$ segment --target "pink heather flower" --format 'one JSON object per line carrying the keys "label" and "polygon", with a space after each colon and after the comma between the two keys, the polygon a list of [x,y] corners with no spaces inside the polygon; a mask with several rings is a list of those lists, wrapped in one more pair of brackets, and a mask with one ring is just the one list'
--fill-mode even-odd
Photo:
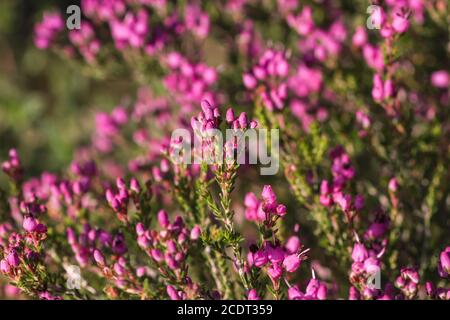
{"label": "pink heather flower", "polygon": [[140,236],[144,235],[145,231],[146,231],[144,225],[142,223],[138,223],[136,226],[136,232],[138,236]]}
{"label": "pink heather flower", "polygon": [[380,75],[379,74],[375,74],[373,78],[373,83],[372,96],[374,100],[378,102],[382,100],[384,98],[383,83],[383,82]]}
{"label": "pink heather flower", "polygon": [[45,12],[43,16],[43,20],[37,24],[36,24],[34,32],[35,32],[34,37],[34,42],[37,48],[41,49],[45,49],[49,47],[57,36],[60,31],[64,28],[64,21],[60,14],[55,12]]}
{"label": "pink heather flower", "polygon": [[398,33],[402,33],[406,32],[409,27],[409,23],[408,19],[404,15],[400,13],[396,13],[393,18],[392,21],[392,26],[394,30]]}
{"label": "pink heather flower", "polygon": [[235,117],[234,110],[232,108],[228,108],[230,109],[227,109],[226,114],[226,120],[228,123],[232,123],[235,119]]}
{"label": "pink heather flower", "polygon": [[271,279],[276,280],[277,280],[282,276],[283,272],[283,270],[281,266],[277,263],[272,263],[267,270],[267,272]]}
{"label": "pink heather flower", "polygon": [[287,272],[295,272],[298,268],[300,265],[301,261],[297,254],[293,254],[286,256],[283,262],[283,265]]}
{"label": "pink heather flower", "polygon": [[38,223],[36,219],[30,216],[28,216],[24,218],[23,223],[23,228],[28,232],[34,232],[36,229],[38,225]]}
{"label": "pink heather flower", "polygon": [[357,243],[356,243],[353,248],[352,255],[352,260],[355,262],[363,262],[368,258],[368,254],[367,250],[363,244]]}
{"label": "pink heather flower", "polygon": [[260,297],[258,295],[256,290],[255,289],[251,289],[248,291],[247,298],[249,300],[260,300]]}
{"label": "pink heather flower", "polygon": [[199,226],[197,225],[195,225],[192,229],[190,234],[190,238],[191,240],[195,240],[199,239],[199,238],[201,234],[201,230]]}
{"label": "pink heather flower", "polygon": [[11,268],[7,260],[5,259],[4,259],[0,261],[0,271],[5,274],[8,274],[9,273]]}
{"label": "pink heather flower", "polygon": [[123,266],[119,263],[115,263],[113,267],[113,268],[115,272],[118,276],[123,276],[126,272],[126,270],[124,266]]}
{"label": "pink heather flower", "polygon": [[167,293],[172,300],[181,300],[181,298],[178,292],[173,286],[169,285],[166,287]]}
{"label": "pink heather flower", "polygon": [[363,265],[364,267],[365,272],[366,272],[369,274],[373,274],[379,271],[380,267],[380,261],[377,259],[373,257],[370,257],[365,260]]}
{"label": "pink heather flower", "polygon": [[438,88],[448,89],[450,82],[450,76],[448,72],[444,70],[439,70],[434,72],[433,72],[431,76],[431,81],[432,85]]}
{"label": "pink heather flower", "polygon": [[352,287],[354,286],[350,287],[349,292],[349,300],[360,300],[360,294],[358,290],[354,287]]}
{"label": "pink heather flower", "polygon": [[247,193],[244,200],[244,204],[245,206],[253,209],[257,209],[260,203],[260,202],[254,193],[250,192],[251,193]]}
{"label": "pink heather flower", "polygon": [[304,296],[304,295],[299,289],[297,286],[293,286],[288,289],[288,299],[291,300],[299,300],[303,298]]}
{"label": "pink heather flower", "polygon": [[164,260],[164,256],[162,252],[158,249],[152,249],[150,252],[151,256],[155,261],[160,262]]}
{"label": "pink heather flower", "polygon": [[387,98],[393,97],[395,88],[394,87],[393,81],[391,79],[387,79],[384,83],[383,88],[384,99],[389,99]]}
{"label": "pink heather flower", "polygon": [[269,204],[273,204],[276,203],[277,199],[277,198],[270,185],[265,185],[261,194],[262,197],[265,202]]}
{"label": "pink heather flower", "polygon": [[40,223],[36,226],[35,231],[35,232],[39,233],[43,233],[42,234],[47,232],[47,228],[44,224]]}
{"label": "pink heather flower", "polygon": [[209,32],[210,24],[209,16],[206,12],[202,11],[198,5],[187,5],[185,11],[185,22],[186,28],[199,38],[202,39],[206,38]]}
{"label": "pink heather flower", "polygon": [[286,19],[289,26],[295,30],[299,35],[303,35],[304,36],[309,34],[314,28],[314,23],[312,13],[312,8],[308,6],[304,6],[302,11],[301,12],[301,13],[296,16],[292,14],[289,14]]}
{"label": "pink heather flower", "polygon": [[396,178],[394,177],[389,180],[388,187],[391,192],[396,192],[398,188],[398,182]]}
{"label": "pink heather flower", "polygon": [[39,299],[44,300],[62,300],[62,298],[57,296],[55,296],[46,291],[44,292],[40,292],[38,295]]}
{"label": "pink heather flower", "polygon": [[277,215],[281,216],[281,217],[285,215],[287,211],[286,206],[282,204],[280,204],[276,207],[276,211]]}
{"label": "pink heather flower", "polygon": [[327,287],[323,283],[316,279],[311,279],[306,289],[305,293],[306,295],[312,297],[310,298],[321,300],[325,300],[327,295]]}
{"label": "pink heather flower", "polygon": [[138,278],[145,276],[147,273],[147,267],[143,266],[141,266],[136,268],[136,273],[137,277],[140,277]]}
{"label": "pink heather flower", "polygon": [[450,276],[450,247],[448,247],[443,251],[441,252],[439,258],[438,267],[439,273],[441,277],[446,277]]}
{"label": "pink heather flower", "polygon": [[343,192],[338,192],[333,194],[333,201],[339,205],[342,210],[346,212],[350,210],[351,208],[352,203],[352,199],[351,195],[345,194],[341,193]]}
{"label": "pink heather flower", "polygon": [[141,188],[137,179],[133,178],[130,181],[130,190],[137,194],[139,194],[141,192]]}
{"label": "pink heather flower", "polygon": [[354,207],[356,210],[360,210],[364,208],[364,202],[365,204],[364,197],[361,195],[356,195],[354,201]]}
{"label": "pink heather flower", "polygon": [[267,256],[269,260],[273,263],[281,263],[283,260],[285,255],[283,249],[280,247],[272,247],[271,245],[267,245],[266,248]]}
{"label": "pink heather flower", "polygon": [[93,253],[93,256],[95,261],[98,265],[103,266],[105,265],[105,259],[103,255],[100,250],[96,249],[95,249]]}
{"label": "pink heather flower", "polygon": [[277,0],[277,4],[279,9],[283,14],[286,13],[291,12],[297,8],[298,6],[298,1],[296,0]]}
{"label": "pink heather flower", "polygon": [[248,89],[254,89],[257,85],[257,80],[253,76],[248,73],[244,73],[243,76],[243,80],[244,86]]}
{"label": "pink heather flower", "polygon": [[435,294],[435,289],[433,283],[429,281],[427,281],[425,285],[426,292],[428,296],[433,297]]}
{"label": "pink heather flower", "polygon": [[365,60],[369,67],[370,67],[378,71],[381,71],[384,67],[385,64],[383,54],[380,48],[376,47],[373,46],[369,44],[365,44],[363,47],[363,55]]}
{"label": "pink heather flower", "polygon": [[177,252],[177,246],[174,240],[170,239],[171,240],[168,240],[166,244],[167,248],[167,251],[172,254]]}
{"label": "pink heather flower", "polygon": [[124,236],[122,233],[119,233],[115,235],[112,242],[111,247],[112,250],[115,254],[120,255],[124,254],[127,250],[127,249]]}
{"label": "pink heather flower", "polygon": [[358,26],[352,38],[352,42],[355,47],[361,47],[366,44],[367,40],[367,35],[364,27]]}
{"label": "pink heather flower", "polygon": [[268,258],[266,250],[262,249],[261,249],[254,253],[253,256],[254,265],[259,268],[265,265],[269,261]]}
{"label": "pink heather flower", "polygon": [[288,253],[292,254],[297,252],[299,249],[301,245],[301,244],[300,240],[298,236],[291,236],[287,241],[285,247]]}
{"label": "pink heather flower", "polygon": [[168,227],[170,223],[167,212],[164,210],[160,210],[157,215],[157,218],[159,223],[162,228],[166,228]]}
{"label": "pink heather flower", "polygon": [[403,277],[417,284],[419,283],[419,275],[417,271],[413,268],[403,268],[401,271]]}
{"label": "pink heather flower", "polygon": [[140,247],[145,249],[149,247],[150,243],[149,239],[147,238],[145,234],[138,236],[137,242]]}
{"label": "pink heather flower", "polygon": [[14,267],[18,267],[20,263],[20,259],[16,251],[14,250],[13,250],[8,254],[7,259],[7,260],[10,266]]}
{"label": "pink heather flower", "polygon": [[4,288],[5,296],[9,298],[15,298],[17,299],[21,292],[21,291],[18,287],[8,284],[6,284]]}

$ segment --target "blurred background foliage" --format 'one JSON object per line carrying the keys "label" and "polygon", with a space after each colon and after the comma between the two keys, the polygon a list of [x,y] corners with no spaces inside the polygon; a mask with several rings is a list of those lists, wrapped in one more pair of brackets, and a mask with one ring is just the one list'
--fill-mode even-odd
{"label": "blurred background foliage", "polygon": [[[76,146],[85,143],[89,136],[85,131],[90,131],[93,125],[93,110],[111,109],[118,104],[123,96],[132,91],[128,81],[120,79],[112,79],[106,84],[84,75],[80,68],[74,68],[55,55],[38,49],[33,44],[33,27],[35,22],[41,19],[42,13],[45,9],[58,8],[63,12],[68,5],[75,4],[80,1],[55,1],[1,0],[0,5],[0,158],[5,158],[9,148],[16,147],[21,155],[29,177],[45,170],[58,172],[71,161]],[[0,185],[4,184],[5,177],[1,175]]]}

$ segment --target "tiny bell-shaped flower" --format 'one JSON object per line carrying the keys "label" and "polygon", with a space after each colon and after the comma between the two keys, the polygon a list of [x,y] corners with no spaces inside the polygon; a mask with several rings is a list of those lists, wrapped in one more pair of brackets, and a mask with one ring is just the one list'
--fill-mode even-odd
{"label": "tiny bell-shaped flower", "polygon": [[100,266],[104,266],[105,264],[105,260],[104,256],[99,249],[95,249],[93,253],[93,256],[96,263]]}

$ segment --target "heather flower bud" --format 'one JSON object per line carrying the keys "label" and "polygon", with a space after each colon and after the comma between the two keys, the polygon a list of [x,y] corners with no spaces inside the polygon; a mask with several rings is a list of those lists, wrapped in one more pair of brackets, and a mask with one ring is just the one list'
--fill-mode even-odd
{"label": "heather flower bud", "polygon": [[105,259],[103,255],[100,250],[96,249],[95,249],[93,253],[93,256],[95,261],[98,265],[103,266],[105,265]]}
{"label": "heather flower bud", "polygon": [[440,70],[433,72],[431,76],[431,82],[434,87],[438,88],[447,89],[450,83],[450,74],[445,70]]}
{"label": "heather flower bud", "polygon": [[352,38],[352,42],[355,47],[361,47],[366,44],[367,40],[367,35],[363,27],[358,27],[355,32],[355,33]]}
{"label": "heather flower bud", "polygon": [[11,268],[7,260],[5,259],[4,259],[0,261],[0,271],[5,274],[9,273]]}
{"label": "heather flower bud", "polygon": [[162,252],[158,249],[152,249],[150,252],[151,256],[155,261],[160,262],[164,260],[164,256]]}
{"label": "heather flower bud", "polygon": [[360,294],[358,290],[354,287],[352,287],[354,286],[350,287],[349,292],[349,300],[360,300]]}
{"label": "heather flower bud", "polygon": [[261,194],[261,195],[264,200],[265,201],[270,204],[275,203],[276,203],[277,198],[270,185],[265,185]]}
{"label": "heather flower bud", "polygon": [[286,214],[287,210],[285,205],[281,204],[279,204],[276,208],[277,215],[282,216],[284,216]]}
{"label": "heather flower bud", "polygon": [[179,265],[176,259],[170,255],[168,254],[166,254],[165,259],[167,266],[172,270],[177,270],[179,267]]}
{"label": "heather flower bud", "polygon": [[435,294],[435,289],[433,283],[429,281],[427,281],[425,285],[426,292],[428,296],[433,297]]}
{"label": "heather flower bud", "polygon": [[166,288],[167,293],[172,300],[181,300],[179,295],[177,291],[173,286],[169,285]]}
{"label": "heather flower bud", "polygon": [[146,248],[150,245],[150,241],[148,239],[145,235],[139,235],[137,241],[138,245],[142,248]]}
{"label": "heather flower bud", "polygon": [[126,185],[125,180],[122,178],[120,177],[116,179],[116,183],[117,187],[119,190],[123,190],[127,188]]}
{"label": "heather flower bud", "polygon": [[19,266],[20,262],[20,259],[16,251],[14,250],[10,252],[7,257],[7,260],[10,266],[15,267]]}
{"label": "heather flower bud", "polygon": [[241,128],[246,128],[247,126],[247,116],[245,112],[242,112],[239,116],[238,118],[239,124]]}
{"label": "heather flower bud", "polygon": [[142,223],[138,223],[136,226],[136,232],[138,236],[140,236],[144,235],[145,231],[146,231],[144,225]]}
{"label": "heather flower bud", "polygon": [[248,73],[245,73],[243,76],[243,82],[245,87],[250,90],[255,88],[257,84],[257,80],[253,76]]}
{"label": "heather flower bud", "polygon": [[391,178],[389,181],[388,187],[391,192],[396,192],[398,188],[398,182],[396,178],[394,177],[395,178]]}
{"label": "heather flower bud", "polygon": [[447,276],[450,275],[450,247],[448,247],[443,251],[442,251],[439,257],[439,264],[441,269],[446,273],[447,273]]}
{"label": "heather flower bud", "polygon": [[258,295],[256,290],[254,289],[250,289],[247,294],[247,299],[250,300],[260,300],[260,297]]}
{"label": "heather flower bud", "polygon": [[190,233],[190,239],[195,241],[196,240],[200,237],[201,233],[201,230],[199,226],[197,225],[195,226],[194,226]]}
{"label": "heather flower bud", "polygon": [[232,123],[235,119],[235,117],[234,112],[232,108],[229,108],[226,112],[226,119],[227,123]]}
{"label": "heather flower bud", "polygon": [[31,216],[28,216],[24,218],[23,223],[23,227],[26,231],[30,232],[34,232],[36,230],[38,223],[36,219]]}
{"label": "heather flower bud", "polygon": [[115,263],[113,268],[114,268],[115,273],[119,276],[123,276],[125,274],[126,270],[124,266],[123,266],[119,263]]}
{"label": "heather flower bud", "polygon": [[167,244],[167,249],[169,253],[176,253],[177,251],[177,246],[175,242],[171,239],[167,242],[166,246]]}
{"label": "heather flower bud", "polygon": [[383,82],[380,75],[379,74],[375,74],[373,78],[373,83],[372,96],[374,100],[378,102],[382,100],[384,96],[383,87]]}
{"label": "heather flower bud", "polygon": [[292,254],[297,252],[299,249],[301,244],[300,241],[299,237],[295,236],[291,236],[288,240],[285,246],[286,250],[290,253]]}
{"label": "heather flower bud", "polygon": [[170,222],[166,211],[164,210],[160,210],[157,215],[158,221],[161,227],[163,228],[167,228],[169,226]]}
{"label": "heather flower bud", "polygon": [[364,245],[359,243],[356,243],[353,248],[352,255],[352,260],[355,262],[361,262],[365,261],[368,257],[368,253]]}
{"label": "heather flower bud", "polygon": [[139,182],[138,183],[137,179],[133,178],[130,181],[130,189],[134,192],[138,194],[141,192],[141,188]]}

